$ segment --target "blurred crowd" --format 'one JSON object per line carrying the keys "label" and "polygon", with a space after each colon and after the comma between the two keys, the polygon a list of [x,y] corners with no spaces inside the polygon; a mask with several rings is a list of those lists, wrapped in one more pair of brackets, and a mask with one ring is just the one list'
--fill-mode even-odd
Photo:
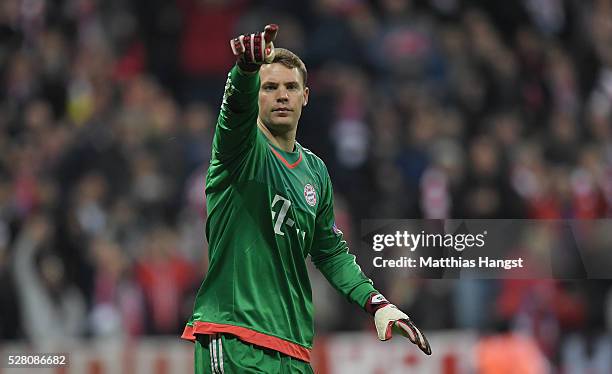
{"label": "blurred crowd", "polygon": [[[303,58],[309,70],[310,101],[299,124],[298,141],[325,159],[334,182],[337,222],[358,252],[360,220],[370,218],[488,218],[591,219],[612,217],[612,0],[518,0],[514,1],[458,0],[315,0],[310,2],[230,0],[2,0],[0,8],[0,338],[48,342],[71,338],[153,334],[179,334],[192,306],[193,298],[206,269],[204,177],[210,156],[211,139],[227,72],[234,62],[227,40],[238,34],[261,29],[267,22],[281,25],[276,45],[291,49]],[[504,328],[531,331],[550,358],[558,354],[557,337],[573,331],[593,332],[612,327],[611,282],[413,280],[391,277],[374,280],[393,302],[402,305],[425,329],[474,328],[484,331]],[[347,320],[337,309],[354,312],[354,308],[336,296],[314,275],[315,299],[319,331],[360,328],[370,322],[366,316]]]}

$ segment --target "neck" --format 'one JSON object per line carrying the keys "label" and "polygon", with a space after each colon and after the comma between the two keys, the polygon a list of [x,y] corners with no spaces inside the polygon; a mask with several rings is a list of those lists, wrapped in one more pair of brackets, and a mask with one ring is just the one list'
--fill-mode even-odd
{"label": "neck", "polygon": [[280,134],[275,134],[262,122],[259,117],[257,120],[257,126],[271,143],[275,146],[287,152],[293,152],[295,145],[296,131],[291,131]]}

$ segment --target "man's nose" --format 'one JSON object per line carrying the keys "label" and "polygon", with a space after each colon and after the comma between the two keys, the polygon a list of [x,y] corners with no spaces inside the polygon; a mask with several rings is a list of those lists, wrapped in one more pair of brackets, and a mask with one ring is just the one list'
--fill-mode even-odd
{"label": "man's nose", "polygon": [[289,100],[289,98],[288,91],[285,89],[281,89],[283,88],[279,89],[277,99],[278,102],[285,102]]}

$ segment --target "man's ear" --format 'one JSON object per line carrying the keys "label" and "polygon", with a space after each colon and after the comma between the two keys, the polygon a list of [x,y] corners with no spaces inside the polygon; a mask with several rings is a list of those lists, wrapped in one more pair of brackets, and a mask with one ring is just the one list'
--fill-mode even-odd
{"label": "man's ear", "polygon": [[309,88],[307,87],[305,87],[304,92],[304,98],[303,107],[305,107],[306,106],[308,102],[309,92]]}

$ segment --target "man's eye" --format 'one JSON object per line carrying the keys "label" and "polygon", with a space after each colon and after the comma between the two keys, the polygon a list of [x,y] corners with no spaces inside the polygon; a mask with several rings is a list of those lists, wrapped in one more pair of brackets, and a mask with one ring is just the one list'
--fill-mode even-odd
{"label": "man's eye", "polygon": [[273,86],[264,86],[263,89],[267,91],[270,91],[275,89],[275,87]]}

